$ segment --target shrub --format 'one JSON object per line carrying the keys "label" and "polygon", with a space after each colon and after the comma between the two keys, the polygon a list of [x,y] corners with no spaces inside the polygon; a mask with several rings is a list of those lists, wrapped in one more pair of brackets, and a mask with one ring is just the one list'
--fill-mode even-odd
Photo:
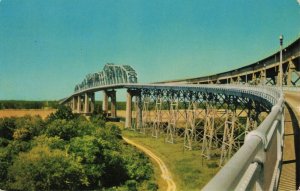
{"label": "shrub", "polygon": [[158,189],[158,185],[153,181],[149,181],[147,185],[147,190],[150,191],[157,191]]}

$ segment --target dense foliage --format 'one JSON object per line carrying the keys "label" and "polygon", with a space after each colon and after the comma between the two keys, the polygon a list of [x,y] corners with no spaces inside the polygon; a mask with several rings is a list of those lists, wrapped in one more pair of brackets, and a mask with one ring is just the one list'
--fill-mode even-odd
{"label": "dense foliage", "polygon": [[60,107],[57,112],[51,115],[45,120],[37,116],[33,117],[27,116],[19,118],[0,118],[0,189],[11,190],[110,190],[137,190],[138,188],[155,190],[157,187],[153,181],[145,181],[150,179],[153,174],[148,158],[133,148],[125,144],[121,138],[119,128],[110,124],[105,124],[101,116],[94,116],[89,120],[81,116],[74,115],[69,108],[64,107]]}

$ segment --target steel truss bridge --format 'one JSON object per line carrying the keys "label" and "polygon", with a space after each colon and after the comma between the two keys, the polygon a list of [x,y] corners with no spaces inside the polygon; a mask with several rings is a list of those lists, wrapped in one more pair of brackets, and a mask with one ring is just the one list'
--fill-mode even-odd
{"label": "steel truss bridge", "polygon": [[[167,143],[176,144],[180,138],[184,140],[183,147],[188,150],[199,149],[203,157],[210,159],[215,153],[219,153],[219,166],[223,167],[217,174],[203,189],[208,190],[248,190],[252,189],[261,190],[277,190],[281,172],[284,143],[284,102],[284,93],[281,87],[275,86],[283,83],[284,89],[299,91],[300,67],[300,38],[285,48],[282,65],[282,77],[280,73],[279,52],[256,63],[231,71],[210,76],[149,84],[137,84],[137,76],[135,71],[130,67],[110,64],[105,66],[103,71],[87,76],[83,82],[75,87],[75,92],[60,103],[69,105],[75,113],[89,114],[94,111],[95,103],[95,92],[103,91],[103,113],[110,113],[111,117],[117,117],[116,103],[116,89],[127,89],[125,127],[156,138],[163,136]],[[110,98],[110,112],[108,107]]]}

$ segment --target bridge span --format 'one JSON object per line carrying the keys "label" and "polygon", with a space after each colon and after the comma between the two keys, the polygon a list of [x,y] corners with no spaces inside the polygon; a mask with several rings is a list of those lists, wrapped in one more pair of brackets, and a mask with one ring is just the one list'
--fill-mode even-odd
{"label": "bridge span", "polygon": [[[294,108],[295,104],[299,104],[299,94],[292,95],[286,94],[290,107],[285,108],[284,90],[299,91],[300,75],[300,38],[284,49],[283,61],[279,63],[280,52],[258,62],[236,70],[210,76],[148,84],[137,84],[137,75],[131,67],[110,64],[104,67],[103,71],[92,75],[88,75],[83,82],[75,87],[75,92],[60,102],[69,105],[75,113],[90,114],[95,110],[95,93],[103,90],[103,109],[104,113],[110,113],[111,117],[117,117],[116,106],[116,89],[127,89],[125,127],[157,138],[162,135],[167,143],[176,143],[178,139],[184,139],[183,147],[188,150],[200,148],[202,156],[208,160],[213,157],[219,156],[219,164],[222,168],[214,178],[205,186],[203,190],[275,190],[279,188],[295,188],[299,186],[299,163],[295,164],[294,177],[288,177],[290,160],[286,158],[293,155],[285,153],[289,150],[295,154],[295,163],[299,160],[296,149],[284,146],[292,144],[286,132],[290,132],[286,119],[292,116],[285,115],[287,111],[293,111],[294,115],[299,115],[298,110]],[[295,179],[290,185],[281,183],[285,180]],[[298,130],[290,126],[295,134]],[[108,109],[109,99],[111,104],[109,112]],[[294,147],[297,148],[295,136]]]}

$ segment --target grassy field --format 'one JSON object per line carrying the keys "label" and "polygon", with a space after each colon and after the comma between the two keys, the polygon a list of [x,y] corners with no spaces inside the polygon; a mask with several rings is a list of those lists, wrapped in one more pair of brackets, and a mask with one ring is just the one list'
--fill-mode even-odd
{"label": "grassy field", "polygon": [[30,115],[33,116],[38,115],[42,117],[44,119],[49,115],[57,110],[55,109],[2,109],[4,110],[0,110],[0,118],[7,117],[21,117],[26,115]]}
{"label": "grassy field", "polygon": [[[152,151],[164,161],[171,172],[175,181],[178,190],[188,191],[199,190],[217,173],[219,169],[218,165],[219,158],[209,160],[202,158],[200,150],[194,150],[190,151],[183,149],[183,140],[179,140],[176,144],[165,143],[164,138],[162,137],[158,139],[153,138],[149,135],[145,135],[135,132],[127,130],[122,130],[123,136],[124,136],[148,148]],[[156,170],[156,176],[160,176],[158,168]],[[158,182],[159,186],[162,183]]]}

